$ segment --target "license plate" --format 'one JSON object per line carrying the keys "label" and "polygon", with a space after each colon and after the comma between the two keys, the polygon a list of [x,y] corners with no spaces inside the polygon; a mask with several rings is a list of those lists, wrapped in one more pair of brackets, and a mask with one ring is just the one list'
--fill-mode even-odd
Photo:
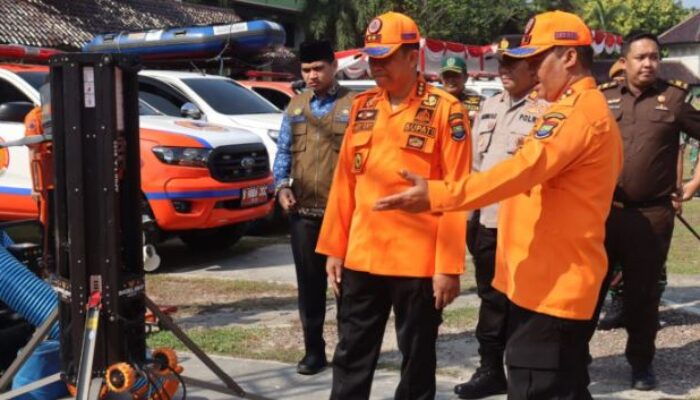
{"label": "license plate", "polygon": [[242,189],[241,206],[244,207],[264,203],[267,201],[267,187],[263,185],[259,185]]}

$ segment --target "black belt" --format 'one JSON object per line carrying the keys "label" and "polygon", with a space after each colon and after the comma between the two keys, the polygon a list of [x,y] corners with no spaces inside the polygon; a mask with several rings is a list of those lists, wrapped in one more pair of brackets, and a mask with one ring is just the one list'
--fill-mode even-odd
{"label": "black belt", "polygon": [[671,200],[670,196],[667,195],[650,200],[646,201],[622,201],[614,199],[612,203],[613,207],[620,208],[646,208],[664,205],[670,204]]}

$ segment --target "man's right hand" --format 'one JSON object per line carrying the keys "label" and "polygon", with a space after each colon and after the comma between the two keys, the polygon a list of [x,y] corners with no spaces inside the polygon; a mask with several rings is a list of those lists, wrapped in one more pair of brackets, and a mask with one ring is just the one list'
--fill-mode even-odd
{"label": "man's right hand", "polygon": [[330,256],[327,256],[326,269],[328,281],[331,286],[336,297],[340,297],[340,288],[342,269],[344,261],[343,259]]}
{"label": "man's right hand", "polygon": [[291,189],[289,188],[281,188],[278,193],[278,200],[280,205],[284,211],[289,212],[295,210],[297,205],[295,197]]}

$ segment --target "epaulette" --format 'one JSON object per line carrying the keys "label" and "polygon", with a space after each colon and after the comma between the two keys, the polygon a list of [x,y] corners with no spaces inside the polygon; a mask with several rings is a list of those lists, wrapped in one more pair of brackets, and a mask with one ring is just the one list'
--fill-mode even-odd
{"label": "epaulette", "polygon": [[688,83],[685,82],[680,80],[667,80],[666,82],[670,85],[686,91],[688,90]]}
{"label": "epaulette", "polygon": [[609,81],[611,82],[607,82],[600,85],[598,87],[599,90],[606,90],[608,89],[617,87],[619,85],[617,81]]}

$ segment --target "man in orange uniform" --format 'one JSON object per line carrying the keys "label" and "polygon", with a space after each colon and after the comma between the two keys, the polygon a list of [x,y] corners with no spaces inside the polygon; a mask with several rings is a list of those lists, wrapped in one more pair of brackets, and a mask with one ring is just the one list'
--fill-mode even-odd
{"label": "man in orange uniform", "polygon": [[591,75],[592,54],[590,30],[580,18],[572,14],[556,11],[537,15],[528,24],[520,47],[506,51],[507,56],[527,59],[537,64],[541,97],[554,103],[539,120],[519,151],[510,158],[482,173],[475,173],[459,181],[438,180],[427,182],[422,178],[403,172],[417,185],[403,193],[380,200],[374,207],[379,210],[398,208],[406,210],[440,212],[478,208],[502,200],[499,216],[496,271],[492,286],[506,295],[510,302],[506,351],[509,399],[591,399],[588,389],[588,348],[607,265],[604,243],[605,221],[610,210],[614,187],[622,162],[622,147],[619,129],[606,107],[606,101]]}
{"label": "man in orange uniform", "polygon": [[339,341],[334,355],[332,399],[368,399],[386,322],[393,307],[399,349],[403,356],[401,379],[396,391],[396,399],[433,399],[436,391],[435,377],[436,359],[435,345],[442,309],[459,294],[459,276],[464,270],[466,213],[411,215],[403,212],[377,213],[372,211],[373,203],[381,197],[409,186],[395,171],[408,167],[427,179],[460,180],[469,173],[471,153],[467,112],[455,97],[426,83],[416,72],[420,34],[415,22],[403,14],[390,12],[373,19],[367,28],[363,52],[370,56],[370,69],[379,87],[357,95],[353,103],[347,131],[340,152],[316,251],[328,256],[326,267],[330,283],[338,298],[338,321]]}

